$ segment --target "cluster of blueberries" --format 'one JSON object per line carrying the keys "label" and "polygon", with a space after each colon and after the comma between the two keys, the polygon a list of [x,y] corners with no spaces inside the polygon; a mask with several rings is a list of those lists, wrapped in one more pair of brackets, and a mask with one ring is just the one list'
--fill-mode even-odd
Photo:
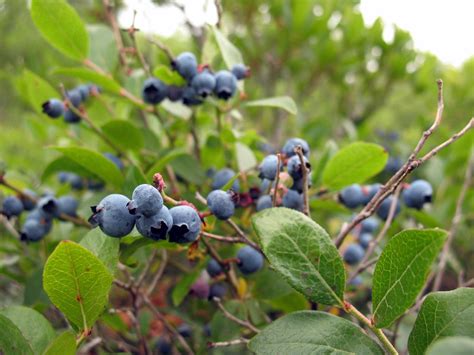
{"label": "cluster of blueberries", "polygon": [[21,228],[20,236],[22,241],[36,242],[44,238],[51,231],[53,219],[57,218],[62,221],[64,216],[77,217],[78,200],[71,196],[63,196],[56,198],[48,193],[39,198],[36,193],[30,190],[25,190],[19,197],[15,196],[8,196],[3,200],[1,213],[8,218],[19,218],[23,211],[29,211]]}
{"label": "cluster of blueberries", "polygon": [[220,99],[227,100],[235,95],[237,88],[237,81],[242,80],[248,77],[250,72],[248,68],[243,64],[234,65],[231,71],[223,70],[214,73],[208,65],[199,65],[194,54],[189,52],[183,52],[174,59],[171,64],[173,69],[179,73],[186,81],[186,85],[181,87],[172,85],[167,85],[158,78],[152,77],[145,80],[142,90],[142,95],[143,99],[146,103],[154,105],[158,104],[167,98],[172,102],[180,101],[185,105],[190,106],[202,104],[204,98],[214,95]]}
{"label": "cluster of blueberries", "polygon": [[[375,195],[381,187],[381,184],[375,184],[363,186],[356,184],[351,185],[341,190],[338,196],[339,197],[339,201],[349,208],[353,209],[367,204]],[[403,201],[408,208],[422,209],[425,204],[432,202],[433,189],[430,183],[425,180],[420,179],[412,182],[412,183],[405,185],[402,194]],[[381,219],[386,220],[389,214],[390,207],[394,197],[390,195],[381,203],[377,210],[377,214]],[[401,205],[399,201],[397,201],[395,216],[401,211]]]}
{"label": "cluster of blueberries", "polygon": [[[67,103],[59,99],[55,98],[52,98],[42,104],[42,112],[52,118],[56,118],[63,116],[64,121],[68,123],[76,123],[80,122],[81,118],[72,110],[68,107]],[[100,93],[100,89],[98,86],[91,84],[82,84],[73,89],[67,91],[66,94],[67,98],[74,107],[77,108],[85,101],[87,100],[90,95],[96,95]]]}

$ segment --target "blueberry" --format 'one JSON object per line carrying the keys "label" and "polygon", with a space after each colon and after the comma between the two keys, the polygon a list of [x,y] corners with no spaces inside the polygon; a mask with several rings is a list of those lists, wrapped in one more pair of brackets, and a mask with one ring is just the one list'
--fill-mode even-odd
{"label": "blueberry", "polygon": [[74,217],[78,215],[77,214],[78,203],[77,199],[71,196],[63,196],[59,198],[58,198],[57,202],[58,202],[59,213]]}
{"label": "blueberry", "polygon": [[206,277],[200,276],[196,281],[191,287],[190,290],[191,293],[198,298],[204,299],[208,299],[210,294],[210,286]]}
{"label": "blueberry", "polygon": [[341,190],[338,196],[340,202],[349,208],[355,208],[363,204],[364,198],[364,194],[363,194],[361,186],[357,184],[353,184]]}
{"label": "blueberry", "polygon": [[[288,160],[287,165],[288,173],[294,180],[298,180],[302,178],[303,176],[303,171],[301,163],[299,156],[295,155]],[[303,157],[303,161],[307,170],[311,169],[311,165],[308,160],[304,155]]]}
{"label": "blueberry", "polygon": [[38,209],[42,211],[46,217],[51,218],[58,217],[59,215],[59,208],[57,199],[52,196],[47,195],[39,199],[38,204],[37,202]]}
{"label": "blueberry", "polygon": [[186,338],[188,338],[192,336],[192,329],[188,324],[184,323],[178,327],[177,328],[178,333],[183,337]]}
{"label": "blueberry", "polygon": [[94,213],[89,220],[94,226],[98,225],[100,228],[106,235],[119,238],[128,235],[133,230],[135,223],[135,217],[129,213],[127,206],[129,199],[125,196],[118,194],[112,194],[107,196],[96,206],[91,207]]}
{"label": "blueberry", "polygon": [[235,93],[237,89],[237,80],[235,76],[230,72],[226,70],[222,70],[217,72],[215,76],[216,80],[215,90],[214,91],[218,98],[222,99],[227,100],[232,97]]}
{"label": "blueberry", "polygon": [[232,67],[231,71],[234,76],[239,80],[242,80],[250,76],[250,69],[246,66],[243,64],[236,64]]}
{"label": "blueberry", "polygon": [[222,220],[226,220],[230,218],[234,214],[235,210],[235,206],[230,193],[220,190],[214,190],[207,196],[207,204],[210,210],[218,219]]}
{"label": "blueberry", "polygon": [[3,200],[2,209],[3,214],[8,217],[18,216],[22,213],[23,209],[23,204],[21,200],[18,197],[14,196],[8,196]]}
{"label": "blueberry", "polygon": [[303,207],[304,203],[303,195],[296,191],[291,189],[287,191],[287,192],[284,196],[282,202],[283,206],[289,208],[300,211],[302,211],[304,206]]}
{"label": "blueberry", "polygon": [[430,203],[432,200],[433,189],[431,185],[428,181],[424,180],[416,180],[411,183],[408,188],[403,191],[403,199],[406,205],[411,208],[421,209],[425,203]]}
{"label": "blueberry", "polygon": [[59,182],[63,184],[67,183],[70,179],[70,177],[71,173],[65,172],[60,172],[57,174],[57,178]]}
{"label": "blueberry", "polygon": [[32,200],[37,198],[37,194],[33,191],[29,189],[25,189],[23,192],[23,196],[20,197],[21,201],[23,205],[23,209],[27,211],[30,211],[34,209],[36,205],[36,202]]}
{"label": "blueberry", "polygon": [[351,281],[347,284],[351,286],[356,287],[361,285],[363,281],[361,276],[359,275],[356,276],[356,277],[351,280]]}
{"label": "blueberry", "polygon": [[[377,210],[377,214],[381,219],[386,220],[388,217],[390,209],[391,204],[393,200],[393,196],[388,196],[380,205]],[[397,201],[396,209],[395,210],[394,217],[397,216],[401,209],[400,203],[401,202]]]}
{"label": "blueberry", "polygon": [[363,201],[362,203],[365,205],[371,200],[380,189],[382,185],[380,183],[376,183],[371,185],[365,186],[362,187],[362,192],[364,196]]}
{"label": "blueberry", "polygon": [[167,86],[160,80],[156,78],[151,77],[151,78],[146,79],[143,85],[142,90],[142,97],[144,101],[149,104],[155,105],[159,103],[164,100],[167,96]]}
{"label": "blueberry", "polygon": [[49,233],[52,228],[52,217],[46,214],[41,210],[37,208],[36,208],[30,212],[26,217],[25,222],[30,220],[34,220],[40,223],[40,225],[44,228],[44,232],[45,234]]}
{"label": "blueberry", "polygon": [[259,169],[260,171],[259,177],[263,179],[274,180],[276,176],[278,168],[278,157],[275,155],[269,155],[264,158],[264,159],[260,165]]}
{"label": "blueberry", "polygon": [[188,86],[184,88],[182,95],[182,101],[184,105],[188,106],[192,106],[199,105],[203,103],[202,99],[199,97],[195,89],[192,86]]}
{"label": "blueberry", "polygon": [[86,84],[81,84],[83,85],[79,85],[76,89],[80,94],[81,96],[81,100],[84,101],[87,99],[90,93],[90,85]]}
{"label": "blueberry", "polygon": [[398,170],[402,167],[403,163],[402,159],[398,157],[389,157],[385,166],[384,169],[385,172],[391,175],[395,174]]}
{"label": "blueberry", "polygon": [[196,240],[201,230],[201,220],[198,214],[195,209],[189,206],[183,205],[179,205],[181,206],[176,206],[170,209],[170,211],[173,221],[173,225],[169,233],[169,241],[179,243],[187,243],[192,242]]}
{"label": "blueberry", "polygon": [[214,76],[210,71],[206,69],[199,73],[193,77],[191,84],[194,89],[198,95],[204,98],[211,95],[214,90],[216,84],[216,80]]}
{"label": "blueberry", "polygon": [[103,154],[103,155],[112,162],[114,163],[119,170],[123,170],[124,169],[124,165],[120,158],[111,153],[107,152]]}
{"label": "blueberry", "polygon": [[65,122],[70,123],[77,123],[81,121],[81,117],[71,110],[70,109],[66,109],[63,116]]}
{"label": "blueberry", "polygon": [[104,188],[105,185],[104,182],[100,181],[101,180],[88,179],[87,182],[87,188],[92,191],[98,191]]}
{"label": "blueberry", "polygon": [[207,265],[206,269],[208,273],[211,277],[215,277],[223,273],[223,271],[219,263],[214,259],[210,259],[210,260]]}
{"label": "blueberry", "polygon": [[[220,189],[226,185],[236,174],[232,169],[227,168],[223,168],[216,173],[213,178],[212,184],[212,188],[213,190]],[[238,179],[235,179],[232,184],[232,185],[231,189],[237,192],[240,190],[240,185]]]}
{"label": "blueberry", "polygon": [[260,186],[260,191],[264,193],[265,193],[270,190],[273,186],[274,185],[273,181],[272,181],[268,179],[262,179]]}
{"label": "blueberry", "polygon": [[155,214],[149,217],[142,216],[138,218],[136,222],[136,226],[139,233],[145,237],[155,240],[162,240],[166,239],[166,235],[170,230],[173,224],[173,220],[171,214],[166,206],[162,206],[162,208]]}
{"label": "blueberry", "polygon": [[360,223],[361,227],[361,233],[372,233],[376,231],[379,226],[379,221],[374,217],[370,217],[364,220]]}
{"label": "blueberry", "polygon": [[82,101],[82,96],[79,90],[75,89],[67,91],[66,96],[67,97],[74,107],[79,107]]}
{"label": "blueberry", "polygon": [[142,215],[146,217],[150,217],[157,214],[163,206],[163,199],[160,193],[154,186],[147,184],[141,184],[135,188],[132,195],[132,199],[127,206],[131,214]]}
{"label": "blueberry", "polygon": [[81,176],[77,175],[78,174],[71,173],[69,177],[69,183],[72,189],[77,190],[81,190],[84,186],[83,180]]}
{"label": "blueberry", "polygon": [[368,233],[361,233],[358,238],[358,242],[360,246],[361,246],[365,249],[367,249],[369,245],[373,238],[372,234]]}
{"label": "blueberry", "polygon": [[288,158],[293,156],[296,155],[295,151],[294,151],[297,146],[301,146],[302,147],[303,155],[307,157],[308,159],[310,152],[310,151],[308,143],[304,140],[300,138],[292,138],[287,140],[282,149],[282,153]]}
{"label": "blueberry", "polygon": [[227,292],[227,288],[225,284],[223,283],[215,283],[210,286],[209,297],[210,301],[211,300],[215,297],[222,299],[225,295]]}
{"label": "blueberry", "polygon": [[237,253],[237,257],[239,261],[237,264],[238,267],[241,272],[246,275],[256,272],[262,268],[264,263],[264,259],[261,253],[257,250],[248,245],[241,248]]}
{"label": "blueberry", "polygon": [[[302,193],[303,191],[303,180],[302,178],[300,179],[293,180],[293,183],[291,187],[289,188],[292,190],[299,191],[297,192]],[[311,188],[312,184],[312,172],[311,170],[308,174],[307,181],[308,188]]]}
{"label": "blueberry", "polygon": [[198,68],[197,62],[196,58],[194,54],[189,52],[183,52],[173,61],[172,65],[175,70],[185,79],[189,81],[197,74]]}
{"label": "blueberry", "polygon": [[257,201],[256,208],[257,211],[260,211],[268,208],[272,208],[273,207],[272,202],[272,197],[269,195],[261,195]]}
{"label": "blueberry", "polygon": [[183,91],[185,90],[181,87],[170,85],[172,86],[168,86],[167,95],[167,97],[170,101],[175,102],[181,100],[183,96]]}
{"label": "blueberry", "polygon": [[64,110],[64,105],[62,101],[54,98],[47,101],[42,104],[42,112],[48,115],[49,117],[53,118],[57,118],[61,116],[63,114]]}
{"label": "blueberry", "polygon": [[155,345],[155,349],[158,355],[171,355],[173,354],[173,350],[172,345],[170,342],[170,341],[163,337],[160,337],[156,343]]}
{"label": "blueberry", "polygon": [[346,263],[350,265],[354,265],[360,262],[364,256],[365,252],[363,248],[358,244],[350,244],[345,251],[343,255],[343,258]]}
{"label": "blueberry", "polygon": [[29,219],[27,220],[26,220],[22,227],[20,235],[21,236],[21,240],[27,241],[31,241],[33,242],[41,240],[47,233],[46,228],[42,225],[40,221],[35,219]]}

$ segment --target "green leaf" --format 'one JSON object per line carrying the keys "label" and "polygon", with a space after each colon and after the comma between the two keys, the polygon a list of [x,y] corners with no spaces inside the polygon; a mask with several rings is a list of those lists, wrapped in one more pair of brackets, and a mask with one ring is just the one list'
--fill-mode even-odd
{"label": "green leaf", "polygon": [[251,340],[249,344],[249,349],[257,354],[341,354],[358,354],[362,355],[375,354],[385,354],[376,342],[369,337],[360,327],[349,321],[331,314],[317,311],[302,311],[289,314],[273,322]]}
{"label": "green leaf", "polygon": [[191,287],[201,274],[202,270],[202,266],[198,267],[191,272],[183,276],[183,278],[177,283],[172,292],[172,301],[174,306],[176,307],[180,305],[189,292]]}
{"label": "green leaf", "polygon": [[24,68],[21,79],[25,86],[26,96],[33,109],[38,113],[42,112],[42,104],[52,98],[60,98],[60,96],[56,90],[46,81],[36,74]]}
{"label": "green leaf", "polygon": [[345,272],[342,259],[326,231],[311,219],[299,212],[285,208],[272,208],[257,213],[251,220],[264,253],[274,270],[280,273],[291,286],[306,296],[309,300],[327,305],[343,305],[343,295],[345,284]]}
{"label": "green leaf", "polygon": [[236,64],[240,64],[244,63],[243,58],[239,50],[223,35],[221,31],[220,31],[215,27],[213,27],[213,32],[220,51],[222,55],[224,61],[229,70]]}
{"label": "green leaf", "polygon": [[74,161],[64,156],[62,156],[50,162],[46,167],[41,177],[41,180],[44,181],[49,177],[55,173],[64,171],[71,172],[75,173],[82,177],[93,177],[98,178],[98,176]]}
{"label": "green leaf", "polygon": [[121,87],[115,80],[110,77],[104,75],[88,69],[82,68],[58,68],[53,71],[54,74],[64,75],[80,79],[86,82],[90,82],[99,86],[104,90],[114,94],[119,94]]}
{"label": "green leaf", "polygon": [[470,288],[460,288],[452,291],[431,293],[425,299],[420,310],[409,338],[408,345],[409,352],[413,355],[424,354],[429,346],[438,339],[451,336],[466,336],[474,339],[474,289]]}
{"label": "green leaf", "polygon": [[76,340],[73,331],[66,331],[61,334],[53,340],[43,354],[44,355],[76,355]]}
{"label": "green leaf", "polygon": [[238,167],[241,172],[247,171],[256,167],[257,165],[257,161],[255,156],[252,150],[246,145],[237,141],[235,144],[235,151],[237,162]]}
{"label": "green leaf", "polygon": [[65,0],[32,0],[30,9],[32,18],[35,25],[39,30],[45,39],[54,47],[67,56],[74,59],[81,60],[86,59],[89,51],[89,37],[84,24],[74,8],[69,5]]}
{"label": "green leaf", "polygon": [[186,85],[186,80],[176,71],[171,70],[169,66],[163,65],[158,65],[153,71],[153,75],[168,85],[182,86]]}
{"label": "green leaf", "polygon": [[118,51],[112,30],[104,24],[98,24],[96,25],[88,25],[87,28],[90,39],[90,49],[88,58],[97,65],[108,72],[113,72],[118,62]]}
{"label": "green leaf", "polygon": [[13,306],[0,311],[0,314],[8,318],[17,326],[21,333],[28,343],[35,354],[41,354],[55,336],[55,332],[51,325],[45,317],[35,310],[24,306]]}
{"label": "green leaf", "polygon": [[167,165],[172,161],[180,156],[185,155],[187,154],[185,150],[181,149],[174,149],[165,154],[162,158],[157,161],[148,171],[146,175],[149,179],[152,179],[154,174],[157,173],[163,173],[163,171],[166,165]]}
{"label": "green leaf", "polygon": [[114,274],[116,270],[119,257],[119,253],[120,239],[116,238],[112,238],[107,236],[98,228],[97,228],[90,231],[84,236],[80,242],[80,246],[81,245],[90,251],[102,261],[112,275]]}
{"label": "green leaf", "polygon": [[160,103],[160,107],[162,108],[170,114],[177,117],[181,118],[185,120],[189,120],[192,115],[192,110],[188,107],[178,102],[173,102],[169,100],[165,100]]}
{"label": "green leaf", "polygon": [[163,248],[171,250],[175,250],[180,248],[179,244],[169,242],[164,240],[154,241],[151,239],[143,237],[137,237],[132,235],[121,238],[120,251],[120,257],[119,255],[120,262],[128,266],[136,266],[137,262],[132,260],[132,256],[141,248],[153,244],[158,248]]}
{"label": "green leaf", "polygon": [[144,144],[144,139],[142,134],[140,130],[135,125],[128,121],[124,120],[113,120],[108,122],[104,125],[101,128],[105,135],[116,145],[124,150],[138,150],[142,148]]}
{"label": "green leaf", "polygon": [[74,161],[90,172],[98,177],[102,180],[115,186],[120,187],[123,182],[123,177],[120,171],[113,162],[102,155],[90,149],[79,147],[52,147],[68,158]]}
{"label": "green leaf", "polygon": [[388,158],[388,154],[383,147],[373,143],[355,142],[345,147],[335,154],[327,164],[323,174],[323,184],[328,187],[334,189],[338,189],[354,183],[361,183],[382,171]]}
{"label": "green leaf", "polygon": [[244,106],[249,107],[273,107],[280,108],[285,110],[291,114],[296,115],[297,113],[297,108],[296,104],[292,98],[288,96],[282,96],[280,97],[275,97],[245,102]]}
{"label": "green leaf", "polygon": [[27,355],[34,354],[30,346],[25,338],[21,333],[17,326],[8,318],[0,314],[0,353],[7,355],[17,355],[15,354]]}
{"label": "green leaf", "polygon": [[374,271],[372,295],[375,325],[379,328],[388,327],[412,305],[423,286],[427,278],[431,266],[443,245],[446,235],[446,231],[434,229],[424,230],[405,230],[394,236],[387,244],[379,258]]}
{"label": "green leaf", "polygon": [[175,173],[185,180],[191,183],[198,184],[203,183],[206,178],[205,172],[203,171],[202,166],[194,157],[188,154],[184,154],[179,156],[172,160],[170,164],[175,171]]}
{"label": "green leaf", "polygon": [[474,350],[474,339],[466,337],[457,336],[455,337],[447,337],[437,341],[427,350],[426,355],[445,355],[447,354],[452,355],[472,355]]}
{"label": "green leaf", "polygon": [[[211,328],[211,339],[214,341],[223,341],[237,337],[241,334],[242,327],[234,322],[225,317],[223,313],[219,311],[215,312],[210,324]],[[240,301],[234,300],[229,300],[224,303],[225,309],[233,315],[240,319],[245,319],[246,315],[245,306]]]}
{"label": "green leaf", "polygon": [[70,322],[78,328],[83,330],[90,329],[96,320],[103,311],[108,301],[108,295],[112,282],[113,278],[103,263],[91,252],[78,244],[70,241],[62,241],[49,257],[46,263],[43,276],[43,282],[45,290],[52,302],[67,318]]}

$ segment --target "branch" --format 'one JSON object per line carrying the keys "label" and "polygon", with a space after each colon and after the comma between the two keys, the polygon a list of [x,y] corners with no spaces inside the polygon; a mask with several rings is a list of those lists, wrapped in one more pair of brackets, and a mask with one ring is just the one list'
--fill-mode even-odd
{"label": "branch", "polygon": [[225,347],[237,345],[245,344],[249,343],[250,340],[245,338],[239,338],[237,339],[228,341],[218,342],[208,342],[207,345],[208,349],[216,348],[221,347]]}
{"label": "branch", "polygon": [[[275,181],[273,197],[272,204],[273,207],[276,207],[277,194],[278,190],[279,181],[280,177],[281,161],[281,155],[279,152],[277,155],[278,162],[277,163],[277,171],[275,175]],[[272,185],[271,183],[270,186]]]}
{"label": "branch", "polygon": [[134,51],[138,58],[143,68],[148,76],[152,76],[152,74],[150,70],[150,68],[138,46],[135,34],[138,30],[135,27],[135,21],[137,12],[135,10],[133,14],[133,19],[131,27],[127,30],[133,45]]}
{"label": "branch", "polygon": [[229,219],[225,221],[236,231],[238,235],[242,240],[245,243],[251,246],[255,249],[261,251],[261,248],[254,242],[249,239],[246,235],[234,221],[230,218]]}
{"label": "branch", "polygon": [[303,175],[302,177],[303,181],[303,196],[304,202],[303,213],[308,216],[310,216],[309,202],[308,187],[308,170],[309,170],[306,166],[304,159],[303,150],[301,146],[296,146],[295,151],[299,158]]}
{"label": "branch", "polygon": [[168,256],[167,251],[163,249],[162,254],[161,263],[159,268],[148,288],[146,295],[147,297],[150,296],[153,292],[156,286],[163,274],[167,265],[168,260]]}
{"label": "branch", "polygon": [[126,73],[128,73],[128,69],[126,54],[124,50],[124,46],[120,30],[115,15],[113,11],[113,6],[111,5],[109,0],[103,0],[103,4],[105,8],[106,17],[111,26],[114,37],[118,51],[120,63]]}
{"label": "branch", "polygon": [[221,311],[222,311],[225,317],[234,322],[252,331],[253,332],[258,334],[261,331],[253,325],[253,324],[246,320],[243,320],[235,316],[225,309],[220,299],[214,296],[213,300]]}
{"label": "branch", "polygon": [[169,48],[162,43],[157,40],[151,39],[153,38],[148,38],[148,41],[159,48],[167,57],[171,64],[174,60],[174,56]]}

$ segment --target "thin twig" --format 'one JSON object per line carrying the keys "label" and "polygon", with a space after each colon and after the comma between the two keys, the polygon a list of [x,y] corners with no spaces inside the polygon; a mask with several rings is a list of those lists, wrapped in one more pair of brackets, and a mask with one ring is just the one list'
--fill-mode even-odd
{"label": "thin twig", "polygon": [[162,251],[161,260],[160,266],[154,277],[148,287],[148,289],[146,293],[147,297],[151,295],[163,274],[166,268],[168,260],[168,256],[167,251],[163,249]]}
{"label": "thin twig", "polygon": [[4,225],[7,230],[18,240],[22,239],[21,238],[20,234],[10,222],[7,217],[2,214],[0,214],[0,223]]}
{"label": "thin twig", "polygon": [[125,73],[128,74],[129,69],[127,63],[126,53],[125,53],[123,40],[121,34],[120,28],[119,27],[113,10],[113,6],[111,5],[109,0],[103,0],[103,4],[105,8],[106,17],[112,29],[118,52],[120,63],[123,68]]}
{"label": "thin twig", "polygon": [[275,181],[273,197],[272,204],[273,207],[276,207],[277,194],[278,190],[279,181],[280,177],[281,163],[281,155],[279,152],[277,155],[278,162],[277,160],[277,171],[275,175]]}
{"label": "thin twig", "polygon": [[220,299],[214,296],[213,300],[221,311],[222,311],[225,317],[234,322],[252,331],[253,332],[258,334],[261,331],[253,325],[253,324],[246,320],[243,320],[235,316],[228,311],[223,305]]}
{"label": "thin twig", "polygon": [[215,234],[202,231],[200,234],[204,237],[205,237],[219,241],[229,243],[245,243],[245,241],[238,237],[227,236],[223,236]]}
{"label": "thin twig", "polygon": [[148,41],[159,48],[167,57],[171,64],[174,60],[174,56],[169,48],[162,43],[155,39],[149,38],[148,37]]}
{"label": "thin twig", "polygon": [[102,343],[103,339],[101,337],[97,337],[90,340],[90,341],[82,346],[79,351],[79,354],[89,354],[90,351],[97,346]]}
{"label": "thin twig", "polygon": [[209,349],[221,347],[226,347],[230,346],[246,344],[249,343],[250,340],[245,338],[239,338],[234,340],[219,342],[209,342],[208,341],[207,346]]}
{"label": "thin twig", "polygon": [[295,153],[298,155],[300,162],[302,173],[303,195],[303,213],[308,216],[310,216],[309,202],[308,187],[308,174],[309,170],[306,166],[305,158],[303,152],[303,150],[301,146],[297,146],[295,149]]}
{"label": "thin twig", "polygon": [[145,267],[142,271],[136,283],[136,287],[139,288],[144,281],[151,267],[151,266],[157,255],[158,251],[155,249],[147,261],[145,265]]}
{"label": "thin twig", "polygon": [[474,154],[470,154],[472,155],[468,161],[463,184],[459,195],[456,204],[455,212],[449,232],[440,257],[439,266],[434,282],[433,287],[433,291],[439,291],[441,284],[444,274],[448,256],[449,251],[453,240],[455,236],[462,218],[462,212],[463,204],[467,194],[467,192],[471,183],[474,166]]}
{"label": "thin twig", "polygon": [[190,131],[193,141],[193,149],[195,157],[199,163],[201,160],[200,145],[199,141],[199,137],[197,131],[196,111],[194,110],[193,109],[192,114],[190,120]]}
{"label": "thin twig", "polygon": [[245,243],[251,246],[255,249],[261,251],[260,247],[254,242],[247,237],[247,236],[237,224],[230,218],[229,219],[225,221],[235,230],[238,235],[244,242]]}
{"label": "thin twig", "polygon": [[134,11],[132,24],[131,26],[127,31],[131,39],[135,53],[139,59],[140,62],[147,75],[150,76],[152,75],[150,69],[150,68],[138,46],[135,34],[138,30],[135,27],[135,22],[137,13],[138,12]]}

